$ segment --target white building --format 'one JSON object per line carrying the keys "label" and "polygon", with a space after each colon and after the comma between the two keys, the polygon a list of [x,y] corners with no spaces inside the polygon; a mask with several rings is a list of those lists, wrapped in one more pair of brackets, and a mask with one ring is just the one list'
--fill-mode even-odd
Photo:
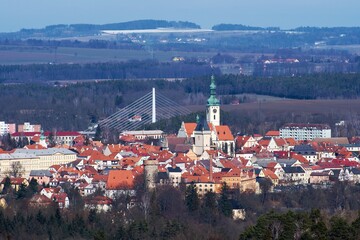
{"label": "white building", "polygon": [[135,137],[136,139],[141,140],[148,139],[146,138],[153,139],[159,139],[163,137],[164,136],[164,132],[160,130],[141,130],[137,131],[125,131],[120,134],[121,135],[131,135]]}
{"label": "white building", "polygon": [[15,132],[16,130],[16,124],[12,123],[5,123],[4,121],[0,121],[0,135],[8,134],[9,133],[11,134]]}
{"label": "white building", "polygon": [[0,154],[0,178],[5,177],[7,173],[11,170],[13,163],[18,162],[22,167],[23,172],[22,176],[27,178],[30,174],[31,170],[45,170],[54,165],[64,164],[75,161],[77,157],[76,153],[67,149],[61,148],[51,148],[49,149],[17,149],[12,153],[4,153]]}
{"label": "white building", "polygon": [[18,132],[40,132],[41,130],[41,125],[37,124],[35,125],[31,124],[28,122],[24,122],[24,124],[22,124],[18,125]]}
{"label": "white building", "polygon": [[297,140],[312,140],[315,138],[331,138],[331,128],[326,124],[299,124],[289,123],[291,124],[286,124],[281,128],[280,129],[280,137],[283,138],[293,138]]}

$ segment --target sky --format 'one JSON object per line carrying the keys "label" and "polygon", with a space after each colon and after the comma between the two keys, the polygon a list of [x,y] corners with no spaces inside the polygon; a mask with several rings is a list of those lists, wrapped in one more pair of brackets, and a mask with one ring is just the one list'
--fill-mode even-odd
{"label": "sky", "polygon": [[0,0],[0,32],[18,31],[23,28],[41,28],[48,25],[59,24],[86,23],[99,24],[121,22],[143,19],[149,19],[183,21],[190,21],[198,24],[203,28],[211,28],[214,24],[225,23],[240,24],[265,27],[280,27],[284,30],[300,26],[325,26],[329,27],[336,26],[360,26],[360,18],[359,14],[360,0],[313,0]]}

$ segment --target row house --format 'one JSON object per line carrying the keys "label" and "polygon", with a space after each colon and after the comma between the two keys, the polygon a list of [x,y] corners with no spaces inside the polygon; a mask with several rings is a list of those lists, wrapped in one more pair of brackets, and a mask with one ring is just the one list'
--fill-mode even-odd
{"label": "row house", "polygon": [[296,185],[301,184],[307,184],[309,181],[309,179],[304,169],[300,166],[296,166],[292,167],[291,166],[287,167],[283,167],[284,173],[284,180],[283,180],[285,184],[292,184]]}

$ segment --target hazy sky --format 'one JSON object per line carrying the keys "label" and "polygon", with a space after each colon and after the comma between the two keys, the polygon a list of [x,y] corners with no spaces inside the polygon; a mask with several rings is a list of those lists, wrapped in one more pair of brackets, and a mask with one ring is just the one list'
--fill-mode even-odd
{"label": "hazy sky", "polygon": [[208,28],[219,23],[237,23],[255,26],[278,26],[282,28],[290,28],[300,26],[360,26],[360,18],[359,14],[360,0],[233,0],[0,0],[0,32],[9,31],[16,31],[22,28],[39,28],[49,25],[63,23],[109,23],[143,19],[174,20],[192,21],[198,24],[203,28]]}

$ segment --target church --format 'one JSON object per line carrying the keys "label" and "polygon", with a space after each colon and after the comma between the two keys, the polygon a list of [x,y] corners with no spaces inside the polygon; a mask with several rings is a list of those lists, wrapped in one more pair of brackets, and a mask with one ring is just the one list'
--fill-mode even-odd
{"label": "church", "polygon": [[197,156],[201,156],[205,151],[210,150],[218,150],[222,152],[231,156],[234,156],[235,152],[235,145],[234,138],[231,132],[229,127],[226,125],[221,125],[221,119],[220,102],[216,96],[216,87],[215,78],[214,76],[211,77],[210,92],[210,96],[207,101],[206,114],[206,119],[200,119],[197,115],[196,123],[187,123],[183,122],[178,132],[178,137],[185,137],[192,140],[192,150]]}

